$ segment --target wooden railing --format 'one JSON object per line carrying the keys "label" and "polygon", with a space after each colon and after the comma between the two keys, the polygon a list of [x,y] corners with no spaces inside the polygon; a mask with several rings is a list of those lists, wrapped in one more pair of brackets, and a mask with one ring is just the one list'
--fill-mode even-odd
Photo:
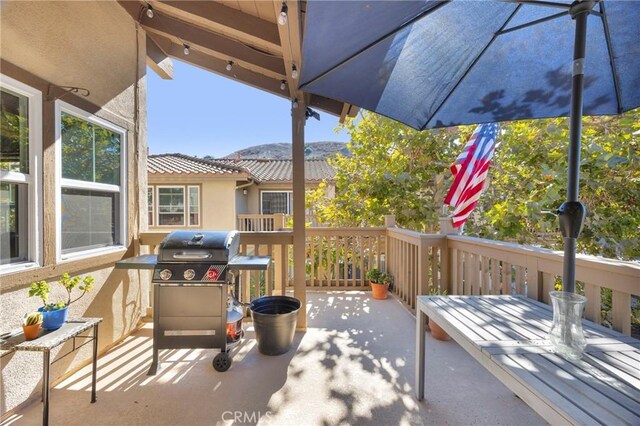
{"label": "wooden railing", "polygon": [[[548,293],[553,289],[562,273],[563,253],[533,247],[462,236],[424,234],[393,227],[381,228],[306,228],[306,284],[308,289],[325,290],[340,290],[369,289],[364,274],[373,267],[388,271],[394,278],[393,293],[411,309],[415,309],[416,296],[429,293],[431,289],[445,290],[450,294],[480,295],[491,294],[518,294],[549,303]],[[640,264],[580,255],[577,259],[576,277],[578,281],[578,288],[588,299],[585,316],[596,323],[602,323],[628,335],[631,333],[631,309],[633,296],[640,296]],[[243,296],[245,300],[269,294],[281,294],[293,284],[292,246],[294,234],[289,230],[276,232],[241,232],[241,253],[272,256],[272,267],[267,274],[243,272]],[[152,251],[167,233],[145,233],[140,236],[140,244],[151,246]],[[603,305],[608,311],[603,321]]]}
{"label": "wooden railing", "polygon": [[366,272],[372,268],[382,268],[386,251],[386,228],[307,228],[306,233],[306,272],[307,280],[306,284],[308,288],[333,290],[338,289],[342,290],[351,289],[368,289],[369,285],[365,278]]}
{"label": "wooden railing", "polygon": [[395,295],[413,310],[415,310],[416,296],[428,294],[431,289],[446,289],[447,276],[446,253],[446,235],[428,235],[398,228],[387,228],[387,244],[388,250],[387,271],[395,278],[391,289]]}
{"label": "wooden railing", "polygon": [[237,224],[236,229],[240,231],[259,232],[264,232],[277,231],[285,228],[287,220],[287,216],[283,214],[273,214],[269,215],[257,214],[239,214],[237,217]]}
{"label": "wooden railing", "polygon": [[[468,237],[447,235],[447,243],[450,271],[449,289],[451,294],[520,294],[549,304],[549,293],[560,280],[563,270],[563,253],[555,251],[527,246]],[[640,296],[640,264],[578,254],[576,261],[576,273],[577,287],[587,298],[585,313],[586,318],[597,323],[603,323],[603,297],[611,296],[611,307],[604,322],[627,335],[631,334],[631,317],[632,295]]]}

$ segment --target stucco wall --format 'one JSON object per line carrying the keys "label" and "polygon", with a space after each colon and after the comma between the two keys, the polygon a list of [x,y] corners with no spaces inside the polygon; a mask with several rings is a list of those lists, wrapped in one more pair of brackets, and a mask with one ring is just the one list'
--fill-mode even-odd
{"label": "stucco wall", "polygon": [[[181,226],[150,226],[148,231],[155,232],[169,231],[179,229],[229,230],[236,229],[236,179],[209,177],[192,177],[188,178],[179,176],[157,176],[151,175],[149,178],[149,185],[198,185],[201,189],[201,225],[196,227],[192,226],[187,227]],[[241,189],[238,194],[242,195]]]}
{"label": "stucco wall", "polygon": [[[146,134],[145,33],[137,33],[133,20],[116,2],[1,2],[0,7],[0,58],[2,62],[2,73],[40,90],[43,94],[43,177],[42,194],[44,215],[42,228],[44,251],[42,268],[0,276],[0,332],[19,327],[24,314],[35,309],[40,303],[34,298],[27,298],[30,281],[44,279],[51,281],[66,271],[74,274],[92,274],[96,279],[95,290],[71,306],[70,315],[102,317],[99,344],[100,351],[127,335],[138,323],[148,304],[148,279],[140,279],[140,272],[113,270],[114,259],[137,254],[136,240],[140,229],[146,227]],[[126,248],[110,255],[56,264],[55,241],[55,193],[60,190],[54,186],[55,166],[54,100],[47,99],[49,85],[82,87],[90,91],[88,98],[67,94],[63,100],[126,129],[127,133],[128,183],[126,196],[128,211]],[[3,357],[0,361],[0,412],[5,414],[23,403],[40,400],[41,354],[20,352]],[[90,344],[53,365],[51,377],[52,381],[90,359]],[[69,351],[71,345],[65,345],[52,356]],[[137,113],[134,95],[137,89],[139,95]],[[61,95],[62,91],[54,89],[50,94]]]}

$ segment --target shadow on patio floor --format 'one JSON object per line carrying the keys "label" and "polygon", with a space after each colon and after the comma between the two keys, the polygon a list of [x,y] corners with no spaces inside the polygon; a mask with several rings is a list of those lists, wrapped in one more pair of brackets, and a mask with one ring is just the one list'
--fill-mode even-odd
{"label": "shadow on patio floor", "polygon": [[[231,369],[224,373],[217,373],[210,365],[216,350],[161,350],[160,368],[156,376],[145,375],[151,362],[152,330],[149,324],[100,358],[98,365],[98,403],[90,404],[90,368],[83,369],[58,385],[51,394],[51,424],[80,425],[196,425],[229,424],[318,425],[353,424],[540,424],[544,421],[453,342],[439,342],[427,337],[427,385],[425,402],[417,402],[414,396],[414,343],[415,318],[396,300],[372,300],[367,292],[308,293],[309,328],[306,333],[297,333],[291,350],[285,355],[270,357],[258,353],[251,324],[245,325],[247,333],[242,345],[236,351]],[[41,404],[33,404],[6,420],[3,424],[41,424]]]}

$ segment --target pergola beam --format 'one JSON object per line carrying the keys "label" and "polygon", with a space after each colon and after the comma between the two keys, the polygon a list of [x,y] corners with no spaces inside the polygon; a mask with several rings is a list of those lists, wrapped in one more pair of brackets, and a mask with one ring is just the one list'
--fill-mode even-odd
{"label": "pergola beam", "polygon": [[146,64],[163,79],[173,79],[173,62],[147,34],[146,39]]}
{"label": "pergola beam", "polygon": [[158,12],[153,18],[148,18],[146,14],[140,14],[141,4],[137,2],[119,1],[120,5],[135,19],[139,17],[141,26],[148,32],[176,38],[191,46],[198,46],[216,53],[228,60],[242,62],[258,69],[262,69],[271,74],[285,76],[285,69],[282,58],[261,52],[240,42],[210,31],[194,26]]}
{"label": "pergola beam", "polygon": [[157,45],[171,57],[185,61],[189,63],[220,75],[233,79],[251,86],[271,93],[276,95],[283,96],[283,92],[280,89],[280,81],[239,66],[234,66],[231,72],[226,70],[226,61],[220,59],[196,50],[192,50],[188,56],[183,55],[183,46],[164,36],[154,34],[149,35]]}
{"label": "pergola beam", "polygon": [[198,21],[205,20],[213,26],[224,30],[244,40],[260,43],[266,43],[274,50],[281,51],[280,40],[277,25],[267,21],[213,1],[161,1],[152,3],[155,8],[161,11],[166,10],[177,17],[182,19]]}

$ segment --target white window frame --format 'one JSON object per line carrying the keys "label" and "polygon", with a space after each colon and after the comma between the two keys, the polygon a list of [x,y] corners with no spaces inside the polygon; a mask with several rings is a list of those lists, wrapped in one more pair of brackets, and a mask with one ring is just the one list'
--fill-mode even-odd
{"label": "white window frame", "polygon": [[[292,205],[293,191],[289,190],[264,190],[260,191],[260,214],[266,214],[264,213],[263,212],[263,195],[266,193],[287,193],[287,205],[288,209],[293,206]],[[293,214],[293,212],[291,211],[283,214]]]}
{"label": "white window frame", "polygon": [[147,198],[148,200],[149,190],[151,194],[151,204],[147,206],[147,217],[149,217],[149,213],[151,213],[151,222],[147,224],[149,228],[155,226],[156,222],[155,213],[155,186],[153,185],[148,185],[147,190]]}
{"label": "white window frame", "polygon": [[[125,249],[127,238],[128,223],[127,210],[128,201],[127,186],[128,181],[127,176],[127,130],[72,105],[58,100],[55,104],[55,156],[56,180],[55,184],[56,192],[56,255],[58,263],[96,256]],[[120,180],[120,185],[88,182],[72,179],[62,178],[62,158],[61,121],[63,112],[121,135]],[[62,254],[62,225],[61,221],[62,213],[62,188],[86,190],[94,190],[119,194],[119,215],[120,229],[116,230],[120,243],[112,246],[83,250],[66,254]]]}
{"label": "white window frame", "polygon": [[0,178],[1,182],[24,184],[28,185],[28,200],[27,225],[29,232],[27,256],[27,260],[23,262],[0,265],[0,275],[8,274],[42,266],[42,126],[42,92],[8,76],[0,73],[0,86],[26,97],[29,101],[29,174],[13,172],[0,171]]}
{"label": "white window frame", "polygon": [[[156,185],[155,201],[155,227],[160,227],[169,228],[181,226],[185,228],[186,224],[188,211],[188,191],[186,185]],[[170,225],[162,225],[160,222],[159,201],[160,199],[159,193],[161,188],[179,188],[183,189],[184,202],[184,206],[183,219],[182,224]]]}
{"label": "white window frame", "polygon": [[12,273],[41,266],[43,249],[42,232],[43,223],[42,188],[42,92],[10,77],[0,74],[0,86],[17,93],[28,98],[29,130],[29,174],[24,173],[0,171],[0,180],[3,182],[23,184],[28,184],[28,211],[27,215],[29,236],[28,240],[27,261],[13,264],[0,265],[0,275]]}
{"label": "white window frame", "polygon": [[[199,185],[187,185],[187,196],[186,194],[187,201],[186,205],[188,210],[187,211],[188,217],[187,221],[189,227],[201,227],[202,225],[201,205],[202,203],[201,190]],[[191,224],[191,205],[190,192],[191,188],[197,189],[198,209],[197,213],[198,215],[198,224]]]}

